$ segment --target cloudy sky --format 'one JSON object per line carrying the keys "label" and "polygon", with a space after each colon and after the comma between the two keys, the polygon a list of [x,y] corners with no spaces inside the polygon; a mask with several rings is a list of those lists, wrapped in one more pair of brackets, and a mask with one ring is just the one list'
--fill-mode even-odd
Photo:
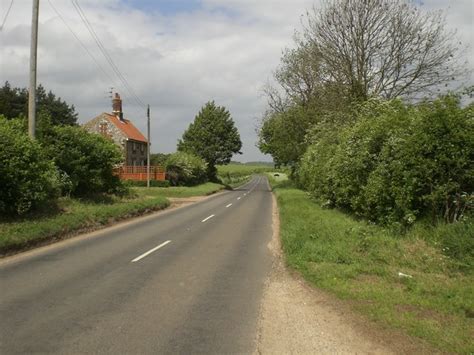
{"label": "cloudy sky", "polygon": [[[262,87],[272,78],[272,72],[278,64],[282,48],[291,46],[294,30],[300,28],[300,19],[305,10],[319,4],[312,0],[78,0],[84,13],[115,64],[142,102],[152,106],[152,152],[173,152],[178,139],[206,101],[213,100],[229,109],[240,132],[243,143],[243,155],[234,158],[241,161],[272,160],[269,156],[262,155],[255,146],[256,138],[255,128],[266,107],[266,101],[262,94]],[[145,110],[139,106],[115,74],[97,46],[70,0],[40,0],[40,11],[38,65],[38,82],[75,106],[81,123],[112,109],[108,92],[112,86],[124,99],[124,112],[142,132],[146,132]],[[26,87],[28,82],[31,0],[15,0],[0,35],[0,82],[9,81],[12,86]],[[466,54],[474,59],[473,38],[473,0],[417,0],[418,4],[426,10],[446,9],[448,27],[457,28],[460,39],[468,48]],[[0,22],[4,18],[12,0],[0,0]],[[69,32],[68,25],[83,45]],[[53,8],[59,12],[67,24],[67,27]]]}

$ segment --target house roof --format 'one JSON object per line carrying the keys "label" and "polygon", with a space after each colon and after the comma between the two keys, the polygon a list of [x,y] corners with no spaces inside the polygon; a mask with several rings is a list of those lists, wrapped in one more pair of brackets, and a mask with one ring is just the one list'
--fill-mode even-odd
{"label": "house roof", "polygon": [[132,124],[130,120],[125,119],[121,120],[116,116],[111,114],[105,113],[102,115],[106,116],[108,120],[121,130],[124,135],[129,139],[142,142],[147,142],[147,140],[139,130]]}

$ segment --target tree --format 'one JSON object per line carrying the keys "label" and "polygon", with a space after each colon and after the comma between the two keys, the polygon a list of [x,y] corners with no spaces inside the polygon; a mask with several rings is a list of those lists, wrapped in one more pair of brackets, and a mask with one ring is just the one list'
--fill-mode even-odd
{"label": "tree", "polygon": [[326,0],[321,8],[307,13],[306,22],[303,35],[307,44],[313,46],[322,60],[328,75],[327,79],[350,87],[353,99],[364,100],[373,95],[387,98],[410,97],[431,92],[443,85],[447,86],[463,73],[462,66],[458,61],[460,51],[457,42],[453,41],[454,33],[445,30],[445,22],[442,12],[422,14],[412,3],[402,0],[340,0],[330,1]]}
{"label": "tree", "polygon": [[307,148],[305,137],[308,129],[312,126],[315,115],[310,113],[299,106],[293,106],[284,112],[268,112],[264,118],[258,134],[259,135],[258,148],[265,154],[271,154],[276,165],[287,165],[294,167]]}
{"label": "tree", "polygon": [[[55,95],[52,91],[46,92],[45,88],[40,84],[37,89],[37,108],[38,112],[48,113],[51,118],[51,125],[75,125],[77,122],[77,114],[74,105],[69,106],[65,101]],[[12,88],[7,80],[2,88],[0,88],[0,114],[4,115],[7,119],[11,119],[16,118],[22,115],[26,117],[28,109],[28,92],[26,88]]]}
{"label": "tree", "polygon": [[216,164],[228,164],[234,154],[239,153],[242,146],[239,133],[229,112],[225,107],[217,106],[214,101],[206,103],[184,133],[181,140],[178,143],[178,151],[183,151],[195,154],[203,159],[208,165],[208,175],[210,179],[216,179],[217,173]]}

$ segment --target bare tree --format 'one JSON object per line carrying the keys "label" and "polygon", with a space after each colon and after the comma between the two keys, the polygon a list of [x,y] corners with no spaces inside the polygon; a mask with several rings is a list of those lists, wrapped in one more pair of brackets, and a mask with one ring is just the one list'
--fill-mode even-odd
{"label": "bare tree", "polygon": [[463,67],[459,62],[459,42],[454,41],[454,33],[446,30],[444,17],[441,12],[423,13],[410,3],[403,0],[326,0],[320,10],[313,8],[312,12],[307,12],[303,35],[308,44],[316,49],[325,66],[326,79],[349,87],[353,97],[360,99],[365,99],[372,95],[390,98],[403,96],[410,97],[430,92],[458,78],[463,72]]}
{"label": "bare tree", "polygon": [[274,74],[276,80],[284,90],[291,102],[301,104],[305,106],[315,98],[320,93],[320,87],[323,83],[324,71],[322,59],[316,47],[307,42],[301,42],[295,34],[295,41],[297,44],[297,48],[291,49],[285,49],[281,58],[281,62]]}

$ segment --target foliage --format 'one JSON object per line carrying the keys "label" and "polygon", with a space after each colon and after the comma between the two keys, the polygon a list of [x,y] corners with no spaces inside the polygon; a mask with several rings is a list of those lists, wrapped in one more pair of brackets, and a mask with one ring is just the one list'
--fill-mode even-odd
{"label": "foliage", "polygon": [[171,154],[159,153],[153,153],[155,154],[150,154],[150,165],[155,166],[160,166],[164,167],[166,162],[166,161],[170,155]]}
{"label": "foliage", "polygon": [[[77,114],[74,105],[69,106],[65,101],[55,95],[52,91],[46,92],[45,88],[39,84],[36,94],[38,112],[43,112],[51,117],[51,125],[73,125],[77,124]],[[26,88],[12,88],[7,80],[2,88],[0,88],[0,114],[2,114],[8,119],[13,119],[22,116],[26,117],[28,113],[28,92]]]}
{"label": "foliage", "polygon": [[208,177],[211,179],[216,179],[216,164],[228,164],[234,154],[239,153],[242,146],[239,133],[229,112],[225,107],[218,106],[212,101],[205,104],[183,135],[182,139],[178,143],[178,151],[186,152],[194,154],[202,158],[207,164]]}
{"label": "foliage", "polygon": [[341,131],[321,134],[304,155],[299,173],[301,184],[315,197],[327,204],[349,210],[368,219],[384,223],[412,224],[419,217],[429,215],[434,219],[444,217],[447,222],[459,220],[472,203],[472,193],[474,185],[474,169],[472,165],[474,150],[474,132],[472,106],[462,109],[457,98],[452,95],[437,100],[416,105],[405,105],[399,101],[383,102],[372,100],[361,106],[356,123]]}
{"label": "foliage", "polygon": [[122,162],[123,158],[120,150],[114,143],[98,134],[93,134],[89,133],[80,127],[64,126],[56,126],[51,129],[47,136],[43,137],[43,143],[49,156],[60,170],[67,178],[70,182],[71,186],[71,194],[75,196],[85,196],[97,193],[121,193],[124,188],[118,177],[113,172],[114,167]]}
{"label": "foliage", "polygon": [[165,163],[165,167],[167,174],[167,178],[170,182],[171,185],[194,185],[205,182],[207,178],[207,165],[203,159],[193,154],[185,152],[177,152],[169,155]]}
{"label": "foliage", "polygon": [[50,161],[39,143],[30,139],[23,131],[21,122],[18,120],[7,121],[5,117],[0,116],[0,197],[0,213],[9,215],[22,214],[39,207],[48,203],[54,202],[58,196],[60,191],[60,177],[53,163]]}
{"label": "foliage", "polygon": [[307,131],[314,122],[315,116],[298,106],[294,106],[287,111],[282,113],[269,113],[263,121],[259,134],[258,148],[265,154],[271,154],[276,165],[279,166],[283,165],[294,166],[306,150],[307,146],[305,138]]}

